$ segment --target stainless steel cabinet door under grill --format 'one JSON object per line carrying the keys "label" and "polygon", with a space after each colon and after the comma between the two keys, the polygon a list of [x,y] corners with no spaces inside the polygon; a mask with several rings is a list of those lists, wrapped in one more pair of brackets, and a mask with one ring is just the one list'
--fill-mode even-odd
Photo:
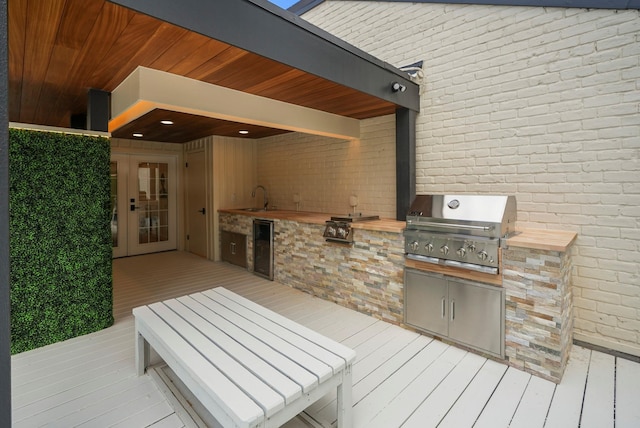
{"label": "stainless steel cabinet door under grill", "polygon": [[449,337],[459,342],[479,349],[488,351],[493,354],[501,355],[504,341],[504,334],[501,334],[502,322],[504,318],[503,311],[503,301],[501,288],[461,282],[449,280]]}
{"label": "stainless steel cabinet door under grill", "polygon": [[447,314],[448,290],[447,281],[442,278],[427,276],[420,272],[407,269],[405,273],[405,323],[421,329],[426,330],[440,336],[449,336]]}
{"label": "stainless steel cabinet door under grill", "polygon": [[404,298],[405,323],[418,329],[500,357],[504,357],[504,293],[502,288],[475,282],[467,281],[407,268],[405,269]]}

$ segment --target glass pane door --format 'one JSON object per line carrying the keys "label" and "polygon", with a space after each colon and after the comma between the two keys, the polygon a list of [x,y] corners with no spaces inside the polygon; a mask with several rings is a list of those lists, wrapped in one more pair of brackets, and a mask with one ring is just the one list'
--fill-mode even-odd
{"label": "glass pane door", "polygon": [[131,177],[130,181],[129,206],[129,255],[176,249],[176,207],[175,158],[169,157],[136,156],[132,158],[130,162]]}
{"label": "glass pane door", "polygon": [[144,162],[138,164],[138,190],[139,194],[138,203],[138,243],[143,244],[168,241],[169,237],[168,228],[169,215],[168,214],[168,193],[167,189],[168,163],[154,163]]}
{"label": "glass pane door", "polygon": [[113,154],[111,160],[111,226],[113,250],[113,257],[119,257],[177,249],[176,172],[176,158],[172,156],[138,155]]}

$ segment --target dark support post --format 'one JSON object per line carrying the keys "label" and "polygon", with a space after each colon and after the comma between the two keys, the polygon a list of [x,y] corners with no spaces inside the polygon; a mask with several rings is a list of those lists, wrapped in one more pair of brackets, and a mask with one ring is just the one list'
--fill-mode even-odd
{"label": "dark support post", "polygon": [[11,366],[10,347],[10,284],[9,261],[9,194],[8,123],[8,33],[7,8],[8,0],[0,0],[0,427],[10,427],[12,423],[11,410]]}
{"label": "dark support post", "polygon": [[90,89],[88,93],[87,122],[87,130],[108,132],[108,126],[110,107],[109,103],[110,101],[109,97],[110,93],[108,92],[96,89]]}
{"label": "dark support post", "polygon": [[396,110],[396,219],[400,221],[405,221],[411,203],[415,197],[416,193],[416,122],[417,112],[406,108],[400,108]]}

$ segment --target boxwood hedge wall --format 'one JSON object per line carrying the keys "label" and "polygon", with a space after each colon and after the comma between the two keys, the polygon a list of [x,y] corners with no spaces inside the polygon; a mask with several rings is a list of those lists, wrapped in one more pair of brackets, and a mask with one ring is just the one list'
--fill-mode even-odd
{"label": "boxwood hedge wall", "polygon": [[113,324],[112,299],[112,256],[110,226],[110,149],[109,140],[105,138],[11,129],[9,133],[10,189],[10,270],[11,292],[11,353],[18,353],[102,329]]}

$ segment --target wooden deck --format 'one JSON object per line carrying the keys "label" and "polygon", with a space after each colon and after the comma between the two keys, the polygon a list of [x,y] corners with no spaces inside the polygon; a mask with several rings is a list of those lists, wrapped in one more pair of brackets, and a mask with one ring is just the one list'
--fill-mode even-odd
{"label": "wooden deck", "polygon": [[[213,263],[180,251],[114,260],[114,326],[102,331],[12,356],[13,427],[73,427],[193,427],[203,422],[177,404],[184,398],[172,394],[171,376],[163,368],[142,377],[135,376],[132,307],[196,292],[221,285],[356,350],[357,358],[353,371],[354,427],[559,427],[640,428],[640,363],[574,346],[568,368],[561,384],[557,385],[490,360],[316,298],[277,283],[265,280],[226,263]],[[335,395],[323,398],[285,426],[291,428],[321,426],[328,427],[335,423]]]}

